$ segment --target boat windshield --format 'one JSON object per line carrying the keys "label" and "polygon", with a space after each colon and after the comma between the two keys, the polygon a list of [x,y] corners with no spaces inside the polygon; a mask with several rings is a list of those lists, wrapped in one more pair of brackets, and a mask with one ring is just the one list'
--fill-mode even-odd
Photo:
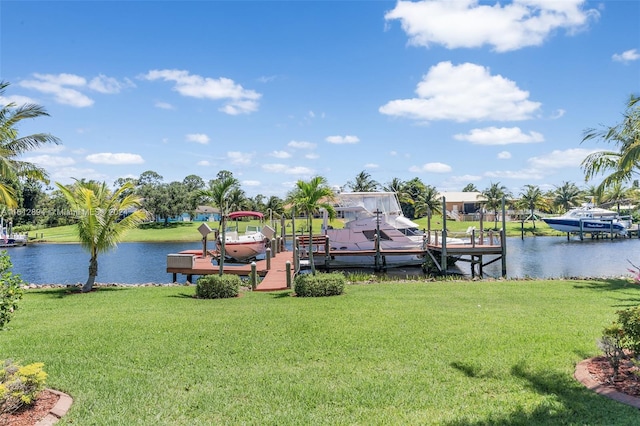
{"label": "boat windshield", "polygon": [[343,212],[345,219],[355,219],[366,216],[373,216],[377,213],[386,218],[392,216],[397,216],[402,214],[401,209],[396,194],[392,192],[356,192],[354,193],[342,193],[338,195],[337,200],[338,205],[337,210]]}

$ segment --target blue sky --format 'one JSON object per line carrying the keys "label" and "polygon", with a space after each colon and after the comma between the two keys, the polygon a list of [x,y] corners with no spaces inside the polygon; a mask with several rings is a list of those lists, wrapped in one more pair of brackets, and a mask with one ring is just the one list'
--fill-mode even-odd
{"label": "blue sky", "polygon": [[640,1],[523,0],[510,2],[442,1],[402,2],[380,1],[175,1],[1,1],[0,78],[11,83],[3,103],[32,101],[44,105],[52,116],[20,124],[20,133],[49,132],[61,138],[63,145],[31,153],[25,158],[47,168],[53,181],[67,183],[78,177],[112,182],[119,177],[136,177],[146,170],[156,171],[169,183],[194,173],[209,181],[222,169],[232,171],[248,195],[285,196],[296,180],[322,174],[332,185],[343,186],[363,169],[383,185],[395,177],[405,180],[417,177],[443,191],[458,191],[471,182],[481,190],[498,181],[517,195],[527,183],[549,190],[568,180],[586,186],[579,164],[588,153],[607,145],[581,142],[584,129],[619,123],[630,93],[640,94]]}

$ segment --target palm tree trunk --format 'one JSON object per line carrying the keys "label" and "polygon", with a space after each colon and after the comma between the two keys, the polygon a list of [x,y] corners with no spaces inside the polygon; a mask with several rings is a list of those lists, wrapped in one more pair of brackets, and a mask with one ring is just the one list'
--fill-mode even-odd
{"label": "palm tree trunk", "polygon": [[316,275],[315,263],[313,257],[313,249],[312,240],[313,236],[312,221],[312,215],[310,212],[308,215],[309,237],[308,250],[309,248],[309,258],[312,274],[312,275]]}
{"label": "palm tree trunk", "polygon": [[224,263],[226,252],[225,253],[226,230],[226,221],[223,213],[221,220],[221,232],[220,249],[219,272],[220,277],[223,275]]}
{"label": "palm tree trunk", "polygon": [[95,282],[96,277],[98,273],[98,266],[97,255],[92,255],[89,266],[89,274],[88,278],[86,282],[82,288],[82,292],[90,292]]}

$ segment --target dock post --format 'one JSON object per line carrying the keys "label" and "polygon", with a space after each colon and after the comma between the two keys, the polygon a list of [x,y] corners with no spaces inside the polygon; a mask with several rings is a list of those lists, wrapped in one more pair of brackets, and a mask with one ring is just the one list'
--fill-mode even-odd
{"label": "dock post", "polygon": [[276,239],[274,238],[272,238],[271,243],[271,247],[275,248],[272,250],[274,250],[274,254],[277,254],[278,250],[277,252],[277,246]]}
{"label": "dock post", "polygon": [[300,270],[299,247],[299,239],[296,237],[293,242],[293,251],[294,271],[297,271],[296,272]]}
{"label": "dock post", "polygon": [[251,274],[250,278],[251,282],[251,286],[252,290],[255,290],[257,286],[257,279],[256,262],[251,262]]}
{"label": "dock post", "polygon": [[177,273],[174,272],[172,275],[172,282],[175,283],[177,282]]}
{"label": "dock post", "polygon": [[500,232],[500,242],[502,254],[501,258],[502,268],[502,277],[506,279],[507,273],[507,268],[506,257],[507,253],[506,248],[506,200],[504,195],[502,198],[502,228]]}
{"label": "dock post", "polygon": [[325,268],[329,270],[330,258],[331,257],[330,250],[330,240],[328,236],[329,235],[325,235],[325,248],[324,246],[325,254]]}
{"label": "dock post", "polygon": [[291,274],[291,262],[287,260],[285,264],[286,278],[286,287],[290,289],[291,287],[292,289]]}
{"label": "dock post", "polygon": [[448,267],[447,262],[447,251],[446,247],[447,231],[446,222],[447,218],[446,213],[446,198],[442,196],[442,210],[443,218],[442,241],[441,262],[443,275],[447,275],[447,271]]}
{"label": "dock post", "polygon": [[582,217],[580,220],[579,232],[580,234],[580,240],[583,241],[584,239],[583,230],[584,232],[584,227]]}
{"label": "dock post", "polygon": [[271,248],[267,248],[266,251],[266,269],[269,270],[271,269]]}

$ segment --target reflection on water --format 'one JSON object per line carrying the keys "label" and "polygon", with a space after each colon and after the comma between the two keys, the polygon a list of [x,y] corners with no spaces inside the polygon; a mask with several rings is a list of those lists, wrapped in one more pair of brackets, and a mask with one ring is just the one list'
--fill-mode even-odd
{"label": "reflection on water", "polygon": [[[511,278],[606,277],[628,275],[629,261],[640,265],[640,239],[590,240],[580,241],[576,238],[569,241],[564,237],[528,237],[523,240],[519,238],[507,238],[507,274]],[[166,272],[166,255],[184,250],[202,248],[199,242],[187,243],[122,243],[113,251],[99,255],[98,283],[170,283],[172,276]],[[79,244],[33,244],[28,246],[8,249],[14,266],[13,271],[20,274],[26,282],[38,284],[52,283],[73,284],[86,281],[88,272],[89,255]],[[404,268],[388,271],[390,275],[399,277],[421,274],[420,268]],[[501,262],[485,267],[485,274],[498,278],[501,273]],[[469,274],[469,263],[458,262],[459,273]]]}

